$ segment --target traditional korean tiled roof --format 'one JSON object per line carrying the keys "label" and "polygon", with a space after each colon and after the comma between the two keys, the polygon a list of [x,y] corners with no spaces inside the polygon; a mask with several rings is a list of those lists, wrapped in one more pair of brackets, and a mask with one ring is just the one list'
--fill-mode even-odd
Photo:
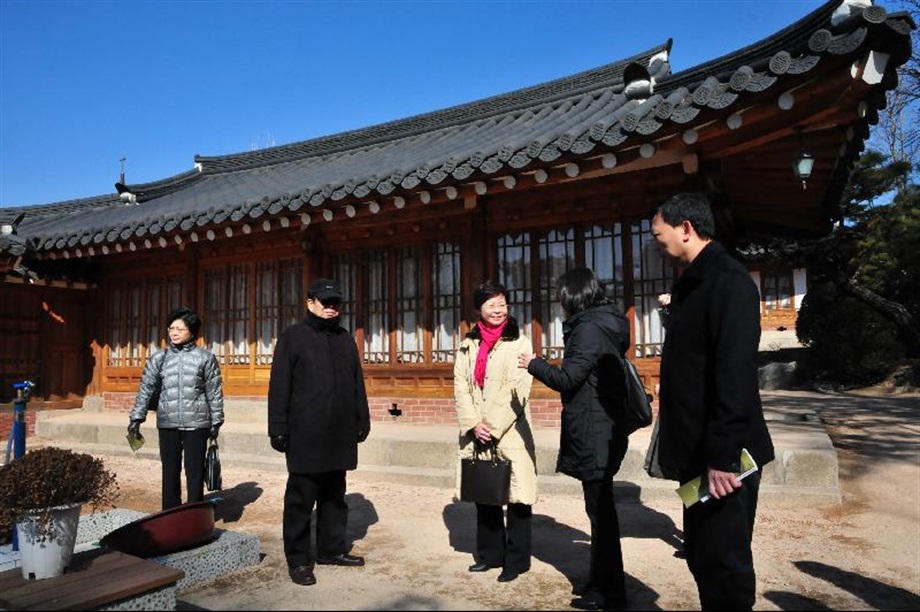
{"label": "traditional korean tiled roof", "polygon": [[[826,59],[853,58],[872,50],[887,53],[897,66],[909,57],[912,22],[905,14],[890,15],[880,6],[867,6],[859,0],[831,1],[777,34],[738,51],[673,75],[670,71],[671,40],[626,59],[560,79],[470,103],[352,131],[271,148],[224,156],[195,156],[196,169],[152,184],[116,185],[117,194],[8,210],[8,214],[25,214],[15,233],[36,255],[152,237],[206,230],[256,220],[294,218],[302,223],[354,214],[353,204],[429,190],[455,188],[506,175],[552,169],[562,163],[612,155],[688,131],[700,122],[726,116],[768,90],[777,97],[786,90],[786,80],[816,70]],[[840,195],[849,164],[843,163],[828,198]],[[867,130],[844,156],[848,163],[860,152]],[[877,100],[864,119],[871,122],[884,100]],[[882,92],[897,85],[889,79],[882,82]]]}

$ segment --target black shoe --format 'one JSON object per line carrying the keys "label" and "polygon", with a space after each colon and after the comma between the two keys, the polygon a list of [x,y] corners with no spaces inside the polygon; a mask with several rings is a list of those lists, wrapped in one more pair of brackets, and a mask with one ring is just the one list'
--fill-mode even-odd
{"label": "black shoe", "polygon": [[583,596],[592,591],[597,589],[591,580],[579,585],[574,585],[571,592],[574,595]]}
{"label": "black shoe", "polygon": [[357,567],[366,565],[363,557],[350,555],[345,553],[334,556],[318,557],[316,559],[316,563],[320,565],[333,565],[349,567]]}
{"label": "black shoe", "polygon": [[502,583],[514,581],[520,574],[524,573],[529,570],[517,571],[507,570],[503,569],[503,570],[498,577],[497,581]]}
{"label": "black shoe", "polygon": [[482,562],[478,562],[468,567],[468,571],[473,572],[484,572],[490,569],[494,569],[502,566],[499,565],[490,565]]}
{"label": "black shoe", "polygon": [[590,592],[571,602],[571,607],[581,610],[623,610],[627,609],[627,601],[625,596],[604,596],[595,590]]}
{"label": "black shoe", "polygon": [[300,585],[308,586],[316,584],[316,580],[312,566],[298,566],[289,568],[289,575],[293,582]]}

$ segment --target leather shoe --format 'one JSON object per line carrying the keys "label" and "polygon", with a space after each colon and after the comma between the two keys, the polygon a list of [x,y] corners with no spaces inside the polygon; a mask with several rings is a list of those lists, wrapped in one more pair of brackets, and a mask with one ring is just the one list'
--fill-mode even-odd
{"label": "leather shoe", "polygon": [[301,585],[308,586],[316,584],[316,580],[312,566],[298,566],[289,568],[289,576],[294,583]]}
{"label": "leather shoe", "polygon": [[469,566],[468,571],[473,572],[484,572],[490,569],[494,569],[501,566],[495,566],[480,562]]}
{"label": "leather shoe", "polygon": [[317,556],[316,563],[320,565],[333,565],[349,567],[357,567],[366,565],[363,557],[350,555],[345,553],[334,556],[318,557]]}
{"label": "leather shoe", "polygon": [[515,580],[522,572],[517,572],[509,570],[504,570],[498,575],[497,581],[502,583],[511,582]]}

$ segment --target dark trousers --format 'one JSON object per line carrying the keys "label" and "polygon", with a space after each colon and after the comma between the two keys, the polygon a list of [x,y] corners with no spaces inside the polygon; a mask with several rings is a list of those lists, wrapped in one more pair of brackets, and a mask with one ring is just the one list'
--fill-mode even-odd
{"label": "dark trousers", "polygon": [[531,565],[532,535],[532,505],[513,503],[507,505],[507,528],[505,524],[504,510],[503,506],[487,505],[476,503],[477,517],[476,546],[478,561],[496,567],[501,567],[508,572],[521,573],[528,571]]}
{"label": "dark trousers", "polygon": [[289,567],[313,565],[314,561],[311,546],[312,513],[315,505],[317,514],[316,537],[317,555],[323,557],[340,555],[348,552],[346,538],[348,508],[345,498],[347,473],[343,470],[316,474],[289,473],[285,493],[283,515],[283,536],[285,556]]}
{"label": "dark trousers", "polygon": [[162,506],[164,510],[181,505],[181,473],[184,454],[184,460],[187,494],[187,502],[203,502],[204,488],[204,468],[209,428],[201,428],[193,430],[183,430],[168,428],[160,428],[158,434],[162,473]]}
{"label": "dark trousers", "polygon": [[688,566],[697,584],[702,610],[751,610],[755,602],[755,573],[751,546],[760,480],[759,472],[745,478],[741,488],[730,495],[718,500],[712,499],[704,503],[698,503],[683,511],[684,545]]}
{"label": "dark trousers", "polygon": [[609,602],[618,602],[625,599],[625,578],[618,517],[613,494],[613,481],[612,477],[599,480],[583,481],[582,485],[585,503],[585,510],[591,523],[591,551],[589,581]]}

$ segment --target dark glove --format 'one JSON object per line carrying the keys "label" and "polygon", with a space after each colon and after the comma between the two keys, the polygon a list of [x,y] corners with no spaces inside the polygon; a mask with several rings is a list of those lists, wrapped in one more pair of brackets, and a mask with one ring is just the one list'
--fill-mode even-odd
{"label": "dark glove", "polygon": [[357,439],[358,443],[365,441],[369,434],[369,430],[358,430],[357,435]]}
{"label": "dark glove", "polygon": [[128,433],[135,438],[139,436],[139,429],[142,421],[138,420],[131,420],[127,429]]}
{"label": "dark glove", "polygon": [[285,435],[277,435],[273,436],[270,436],[270,443],[273,449],[284,454],[288,448],[289,436]]}
{"label": "dark glove", "polygon": [[210,428],[209,437],[210,439],[216,441],[218,437],[219,432],[221,425],[214,425]]}

